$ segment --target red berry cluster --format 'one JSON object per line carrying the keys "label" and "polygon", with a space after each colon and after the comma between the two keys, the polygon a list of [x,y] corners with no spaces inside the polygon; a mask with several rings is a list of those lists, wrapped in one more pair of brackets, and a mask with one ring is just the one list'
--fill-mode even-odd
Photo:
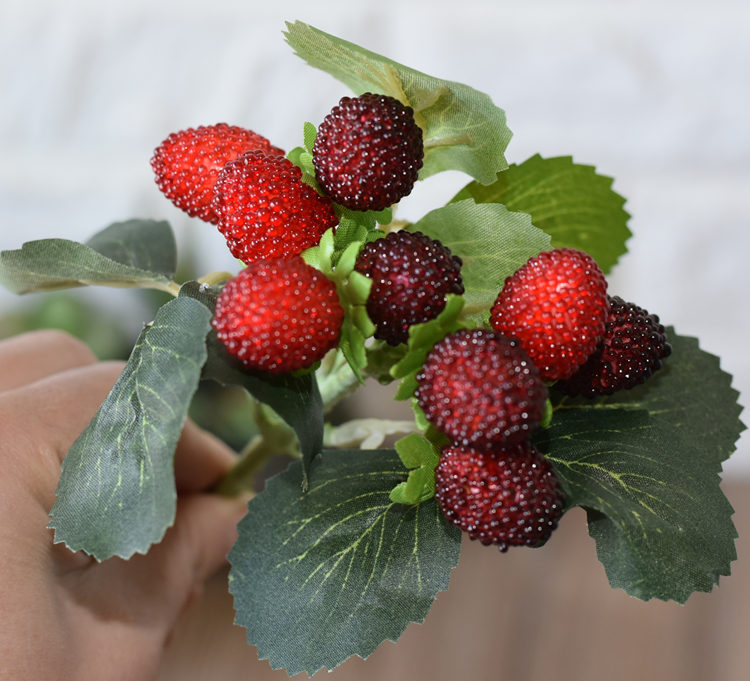
{"label": "red berry cluster", "polygon": [[[506,280],[489,313],[490,327],[450,333],[433,346],[417,376],[415,399],[429,421],[449,439],[435,471],[436,497],[447,519],[484,544],[540,546],[548,539],[563,513],[564,501],[561,487],[548,460],[530,442],[548,407],[548,383],[569,395],[605,395],[644,382],[671,351],[658,317],[607,293],[605,277],[588,253],[562,247],[534,256]],[[226,283],[217,300],[213,327],[228,352],[253,370],[283,374],[311,367],[338,343],[345,314],[334,283],[298,257],[338,224],[339,205],[355,211],[382,210],[410,193],[423,160],[422,134],[411,109],[394,98],[367,93],[357,98],[343,98],[322,123],[312,150],[312,162],[322,194],[303,180],[302,171],[283,156],[283,152],[257,133],[224,124],[185,130],[169,136],[156,150],[152,162],[158,186],[180,209],[217,225],[233,254],[247,265],[241,273]],[[365,244],[353,268],[373,281],[366,308],[378,338],[393,346],[408,342],[410,327],[436,318],[445,307],[448,294],[462,294],[461,259],[438,241],[422,233],[402,229]]]}
{"label": "red berry cluster", "polygon": [[[303,180],[302,171],[283,156],[283,151],[255,132],[222,123],[173,133],[156,148],[151,162],[159,188],[177,207],[194,216],[217,225],[233,255],[248,266],[226,285],[218,298],[213,326],[228,352],[251,369],[270,372],[288,372],[311,367],[338,342],[344,314],[333,283],[296,256],[318,243],[326,231],[337,227],[338,217],[333,200],[355,210],[383,209],[410,193],[424,156],[421,132],[411,110],[392,97],[367,93],[357,98],[343,98],[321,124],[312,155],[321,194]],[[378,328],[377,335],[395,345],[407,341],[409,326],[433,318],[444,308],[447,293],[463,293],[460,272],[461,261],[440,244],[420,234],[403,233],[369,246],[356,265],[360,272],[378,279],[368,307]],[[388,259],[382,252],[383,247],[401,250],[399,258]]]}
{"label": "red berry cluster", "polygon": [[506,280],[490,311],[491,330],[457,331],[434,345],[417,377],[416,399],[429,421],[452,441],[444,448],[436,472],[436,497],[446,517],[476,540],[505,549],[513,545],[537,546],[545,542],[557,525],[564,506],[561,488],[548,461],[534,448],[529,439],[543,417],[547,395],[546,383],[556,383],[566,393],[592,396],[629,388],[648,378],[671,351],[658,318],[617,297],[608,297],[605,277],[591,256],[575,249],[559,248],[534,256]]}

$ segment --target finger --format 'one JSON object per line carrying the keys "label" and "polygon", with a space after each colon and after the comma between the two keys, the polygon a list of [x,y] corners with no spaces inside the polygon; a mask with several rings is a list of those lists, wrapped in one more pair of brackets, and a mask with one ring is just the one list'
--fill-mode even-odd
{"label": "finger", "polygon": [[174,466],[177,491],[181,493],[190,493],[207,490],[212,487],[231,469],[237,458],[236,454],[219,439],[200,428],[189,419],[184,428],[175,453]]}
{"label": "finger", "polygon": [[64,332],[56,330],[40,330],[19,335],[3,341],[0,345],[0,392],[27,385],[50,375],[69,369],[94,363],[98,360],[85,343]]}
{"label": "finger", "polygon": [[[236,525],[246,512],[246,501],[206,494],[195,494],[179,499],[175,523],[167,532],[163,540],[154,546],[144,555],[138,554],[127,560],[113,558],[93,566],[82,575],[84,580],[81,584],[93,601],[106,603],[110,618],[161,629],[161,633],[165,638],[174,626],[180,612],[201,589],[204,582],[225,563],[227,554],[237,538]],[[118,588],[113,590],[111,584],[117,584]]]}
{"label": "finger", "polygon": [[57,373],[25,387],[4,394],[13,405],[17,420],[34,438],[58,454],[59,463],[75,440],[88,424],[120,375],[124,363],[112,361],[93,364]]}
{"label": "finger", "polygon": [[[179,502],[175,524],[167,534],[163,543],[166,551],[174,561],[176,570],[192,576],[185,589],[192,589],[201,584],[225,564],[227,555],[237,539],[237,525],[246,513],[249,497],[233,498],[212,494],[197,494],[184,497]],[[192,567],[192,572],[186,570],[187,565]]]}

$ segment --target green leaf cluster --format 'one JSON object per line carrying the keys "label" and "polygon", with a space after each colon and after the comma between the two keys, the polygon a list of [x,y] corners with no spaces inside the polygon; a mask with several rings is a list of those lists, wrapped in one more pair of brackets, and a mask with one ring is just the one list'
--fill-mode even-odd
{"label": "green leaf cluster", "polygon": [[339,237],[337,244],[346,246],[336,250],[337,241],[330,229],[323,235],[318,245],[307,250],[301,255],[309,265],[317,268],[336,284],[338,296],[345,313],[340,336],[339,347],[360,384],[364,382],[363,370],[367,365],[365,341],[375,333],[375,327],[367,314],[366,303],[373,283],[370,279],[354,270],[356,259],[363,244],[367,239],[369,230],[362,225],[347,225],[346,235]]}

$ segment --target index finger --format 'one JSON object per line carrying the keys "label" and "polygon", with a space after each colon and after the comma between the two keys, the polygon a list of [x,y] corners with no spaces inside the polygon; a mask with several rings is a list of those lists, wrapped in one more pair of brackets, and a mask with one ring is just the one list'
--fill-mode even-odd
{"label": "index finger", "polygon": [[0,392],[24,386],[62,371],[95,363],[98,359],[85,343],[62,331],[48,329],[24,333],[0,342]]}

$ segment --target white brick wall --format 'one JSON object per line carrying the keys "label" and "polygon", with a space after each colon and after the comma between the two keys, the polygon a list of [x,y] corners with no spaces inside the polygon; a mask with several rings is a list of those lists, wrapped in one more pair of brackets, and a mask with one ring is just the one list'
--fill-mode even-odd
{"label": "white brick wall", "polygon": [[[223,120],[252,127],[287,149],[299,143],[303,120],[319,121],[346,88],[295,58],[282,39],[283,20],[298,18],[434,75],[461,81],[487,92],[505,109],[514,134],[509,160],[519,162],[536,152],[549,156],[567,154],[616,178],[615,188],[627,197],[634,237],[628,254],[610,279],[612,290],[649,308],[684,334],[697,335],[705,348],[721,356],[747,403],[750,396],[750,361],[745,348],[750,332],[746,259],[750,244],[750,134],[747,123],[750,106],[750,7],[744,0],[591,2],[422,2],[403,0],[355,3],[290,1],[263,5],[229,0],[167,2],[112,0],[107,3],[4,0],[0,18],[0,248],[11,248],[28,239],[56,236],[83,239],[111,221],[136,216],[170,219],[182,241],[197,244],[209,270],[233,266],[216,230],[182,216],[157,194],[148,163],[153,148],[170,130]],[[427,181],[405,203],[405,216],[415,218],[451,195],[465,179],[453,173]],[[750,472],[750,447],[745,436],[728,470]],[[0,290],[0,310],[17,302]],[[116,292],[116,305],[128,305],[127,292]]]}

